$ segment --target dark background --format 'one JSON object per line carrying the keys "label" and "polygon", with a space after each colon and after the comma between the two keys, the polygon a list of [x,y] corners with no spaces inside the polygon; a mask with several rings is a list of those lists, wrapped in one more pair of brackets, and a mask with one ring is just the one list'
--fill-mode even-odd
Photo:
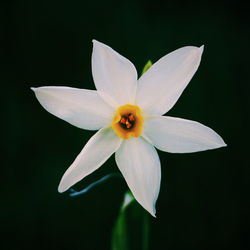
{"label": "dark background", "polygon": [[[247,119],[249,115],[249,21],[247,7],[241,3],[219,2],[215,4],[202,1],[196,2],[160,1],[109,1],[6,1],[1,9],[1,41],[5,43],[0,55],[4,63],[1,69],[1,98],[3,102],[2,131],[1,209],[1,249],[70,249],[103,250],[110,249],[110,233],[127,187],[123,179],[115,178],[95,188],[85,195],[74,199],[69,197],[68,193],[58,194],[57,188],[60,178],[94,132],[81,130],[49,114],[42,108],[29,88],[48,85],[67,86],[94,89],[91,73],[92,38],[107,44],[132,61],[140,72],[149,58],[154,62],[167,53],[186,45],[205,46],[201,64],[196,74],[169,115],[198,121],[212,128],[222,136],[228,147],[215,150],[191,154],[172,154],[159,152],[162,165],[162,183],[157,205],[157,219],[151,218],[151,238],[150,249],[159,250],[164,249],[175,250],[190,249],[250,249],[249,186],[249,164],[246,160],[248,152],[248,134]],[[80,190],[107,173],[118,171],[113,156],[105,165],[75,186]]]}

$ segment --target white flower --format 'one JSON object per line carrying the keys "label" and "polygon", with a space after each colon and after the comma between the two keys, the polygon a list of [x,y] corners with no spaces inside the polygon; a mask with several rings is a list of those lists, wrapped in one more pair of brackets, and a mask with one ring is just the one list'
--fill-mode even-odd
{"label": "white flower", "polygon": [[32,88],[41,105],[49,112],[77,127],[90,130],[99,130],[88,142],[72,164],[64,174],[58,188],[59,192],[63,192],[82,179],[97,169],[114,153],[117,164],[136,200],[150,213],[155,217],[155,204],[159,193],[161,174],[160,161],[155,147],[160,150],[168,152],[179,153],[195,152],[227,146],[221,137],[211,129],[197,122],[174,117],[162,116],[172,108],[198,68],[203,50],[203,46],[199,48],[191,46],[184,47],[166,55],[154,64],[137,81],[137,71],[132,63],[109,47],[99,42],[94,40],[92,59],[92,73],[97,91],[64,87],[46,87]]}

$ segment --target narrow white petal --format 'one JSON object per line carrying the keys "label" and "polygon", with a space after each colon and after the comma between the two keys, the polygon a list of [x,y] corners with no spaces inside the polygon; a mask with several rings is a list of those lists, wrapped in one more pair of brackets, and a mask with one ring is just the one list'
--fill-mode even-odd
{"label": "narrow white petal", "polygon": [[90,139],[72,164],[67,170],[63,176],[59,185],[58,190],[59,192],[63,192],[82,179],[100,167],[119,147],[121,143],[121,138],[117,137],[111,128],[105,128],[100,130],[92,137]]}
{"label": "narrow white petal", "polygon": [[113,102],[120,106],[121,105],[129,103],[133,104],[135,99],[135,95],[137,83],[137,73],[135,68],[133,64],[127,59],[119,54],[108,46],[93,39],[92,69],[92,72],[96,88],[97,88],[98,92],[104,93],[114,100],[111,102]]}
{"label": "narrow white petal", "polygon": [[158,197],[160,187],[161,171],[159,158],[157,153],[154,147],[143,139],[144,138],[138,137],[140,138],[132,138],[128,140],[124,141],[118,150],[115,155],[117,164],[125,179],[136,200],[150,213],[155,217],[155,204]]}
{"label": "narrow white petal", "polygon": [[150,114],[161,115],[165,113],[171,109],[176,102],[187,85],[196,71],[200,63],[201,57],[203,50],[203,46],[199,48],[197,47],[187,46],[174,51],[170,53],[163,57],[150,67],[142,76],[139,80],[138,84],[136,102],[144,111],[146,113]]}
{"label": "narrow white petal", "polygon": [[184,119],[164,116],[157,116],[145,119],[144,128],[144,134],[147,139],[158,149],[163,151],[175,153],[188,153],[202,151],[222,147],[226,145],[221,137],[214,131],[212,129],[197,122]]}
{"label": "narrow white petal", "polygon": [[40,103],[47,111],[77,127],[85,129],[93,130],[97,130],[103,127],[108,126],[111,122],[114,114],[114,110],[110,106],[106,104],[96,91],[91,90],[81,89],[66,87],[51,87],[46,87],[32,88],[37,98]]}

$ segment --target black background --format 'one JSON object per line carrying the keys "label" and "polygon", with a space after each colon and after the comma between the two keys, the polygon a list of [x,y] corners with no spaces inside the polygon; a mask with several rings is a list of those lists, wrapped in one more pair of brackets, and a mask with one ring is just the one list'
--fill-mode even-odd
{"label": "black background", "polygon": [[[196,74],[169,115],[198,121],[212,128],[222,136],[229,147],[192,154],[172,154],[159,152],[162,165],[162,183],[157,205],[157,219],[151,218],[151,236],[150,249],[158,250],[165,249],[250,249],[249,222],[249,164],[246,160],[248,152],[249,82],[249,21],[247,8],[240,2],[218,2],[214,5],[210,2],[148,1],[110,1],[28,1],[6,1],[2,6],[1,41],[5,43],[0,55],[3,60],[1,90],[1,97],[3,104],[2,128],[1,201],[1,248],[6,249],[102,249],[110,249],[110,236],[124,193],[127,189],[123,179],[113,179],[97,187],[87,194],[74,199],[65,194],[57,194],[57,187],[62,175],[94,132],[81,130],[49,114],[40,106],[30,88],[49,85],[94,89],[91,73],[92,38],[107,44],[132,61],[139,72],[149,58],[154,62],[167,53],[186,45],[205,46],[201,64]],[[118,171],[113,156],[105,165],[75,186],[80,189],[108,173]]]}

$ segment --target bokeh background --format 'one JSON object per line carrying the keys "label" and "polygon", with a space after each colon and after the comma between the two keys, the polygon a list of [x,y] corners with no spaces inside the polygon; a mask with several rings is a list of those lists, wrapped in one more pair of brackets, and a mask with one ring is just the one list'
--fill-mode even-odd
{"label": "bokeh background", "polygon": [[[149,58],[154,62],[167,53],[186,45],[205,46],[201,64],[196,74],[169,115],[198,121],[214,129],[223,137],[229,147],[192,154],[172,154],[159,152],[162,165],[162,184],[157,206],[157,219],[151,218],[151,234],[150,249],[158,250],[207,249],[250,249],[249,189],[250,190],[248,153],[249,83],[249,20],[247,7],[240,1],[196,2],[127,0],[123,1],[69,1],[65,0],[43,1],[13,1],[3,2],[1,40],[5,43],[1,53],[4,63],[2,67],[1,97],[3,114],[1,141],[3,148],[1,179],[1,249],[46,249],[103,250],[110,249],[110,234],[127,187],[123,179],[115,178],[95,188],[85,195],[77,198],[70,198],[68,193],[58,194],[57,188],[60,178],[94,132],[81,130],[47,113],[39,104],[30,88],[49,85],[94,89],[91,71],[92,38],[107,44],[132,61],[140,72]],[[113,156],[104,166],[75,186],[78,191],[108,173],[117,172]]]}

